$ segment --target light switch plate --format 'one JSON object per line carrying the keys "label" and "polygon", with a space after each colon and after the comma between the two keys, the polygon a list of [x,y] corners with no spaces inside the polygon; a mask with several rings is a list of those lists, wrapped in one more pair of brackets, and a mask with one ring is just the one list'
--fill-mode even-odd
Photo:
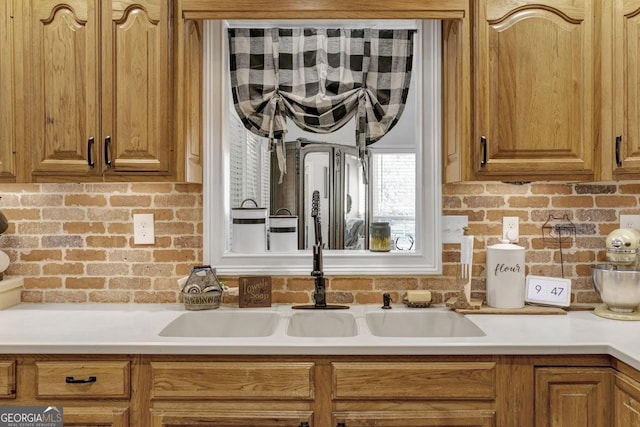
{"label": "light switch plate", "polygon": [[133,214],[134,230],[134,244],[155,244],[155,239],[154,214]]}
{"label": "light switch plate", "polygon": [[640,230],[640,215],[621,214],[620,217],[620,228],[631,228],[635,229]]}
{"label": "light switch plate", "polygon": [[442,239],[443,243],[462,243],[462,237],[466,228],[468,227],[468,216],[464,215],[444,215],[442,218]]}

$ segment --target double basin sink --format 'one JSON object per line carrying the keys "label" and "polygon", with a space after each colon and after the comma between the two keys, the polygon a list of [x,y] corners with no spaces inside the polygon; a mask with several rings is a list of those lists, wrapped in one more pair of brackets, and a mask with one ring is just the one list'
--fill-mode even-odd
{"label": "double basin sink", "polygon": [[453,311],[439,309],[387,310],[378,309],[366,310],[287,310],[261,311],[235,309],[187,312],[179,316],[160,331],[159,335],[166,337],[203,337],[218,338],[267,337],[277,333],[279,326],[283,325],[286,335],[293,337],[353,337],[364,333],[379,337],[477,337],[486,335],[481,329],[466,317]]}

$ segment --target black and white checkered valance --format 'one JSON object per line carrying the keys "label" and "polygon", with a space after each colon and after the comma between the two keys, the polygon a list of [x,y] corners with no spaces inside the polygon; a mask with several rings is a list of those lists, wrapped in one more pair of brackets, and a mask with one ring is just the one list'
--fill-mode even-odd
{"label": "black and white checkered valance", "polygon": [[281,146],[287,131],[285,116],[288,117],[302,129],[317,133],[330,133],[340,128],[356,115],[356,141],[363,159],[365,147],[378,140],[394,127],[403,112],[409,89],[412,67],[414,30],[372,29],[282,28],[230,28],[229,33],[231,85],[235,109],[245,127],[255,134],[268,138],[278,148],[281,170],[285,169]]}

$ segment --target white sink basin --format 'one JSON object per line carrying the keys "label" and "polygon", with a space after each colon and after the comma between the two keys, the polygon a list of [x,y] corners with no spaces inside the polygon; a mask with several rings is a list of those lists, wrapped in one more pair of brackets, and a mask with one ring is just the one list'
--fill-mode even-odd
{"label": "white sink basin", "polygon": [[158,335],[166,337],[260,337],[272,335],[278,326],[280,316],[277,312],[231,311],[194,311],[185,313],[180,316],[167,325]]}
{"label": "white sink basin", "polygon": [[366,314],[366,324],[373,335],[385,337],[472,337],[485,336],[484,332],[476,325],[461,314],[451,311],[434,311],[425,310],[421,311],[393,311],[371,312]]}
{"label": "white sink basin", "polygon": [[286,335],[298,337],[347,337],[356,336],[358,332],[355,318],[350,312],[313,310],[315,311],[310,311],[298,312],[292,315],[289,322]]}

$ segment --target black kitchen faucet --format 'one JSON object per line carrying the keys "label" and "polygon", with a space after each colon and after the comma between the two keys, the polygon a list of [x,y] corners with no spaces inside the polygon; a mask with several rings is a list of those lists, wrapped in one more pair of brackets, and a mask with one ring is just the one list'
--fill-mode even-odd
{"label": "black kitchen faucet", "polygon": [[315,190],[312,196],[312,210],[311,215],[314,221],[315,242],[313,248],[313,269],[310,275],[314,277],[314,305],[293,306],[294,309],[346,309],[350,307],[343,305],[328,305],[326,302],[326,289],[323,268],[323,245],[321,229],[320,204],[320,198],[319,191]]}

